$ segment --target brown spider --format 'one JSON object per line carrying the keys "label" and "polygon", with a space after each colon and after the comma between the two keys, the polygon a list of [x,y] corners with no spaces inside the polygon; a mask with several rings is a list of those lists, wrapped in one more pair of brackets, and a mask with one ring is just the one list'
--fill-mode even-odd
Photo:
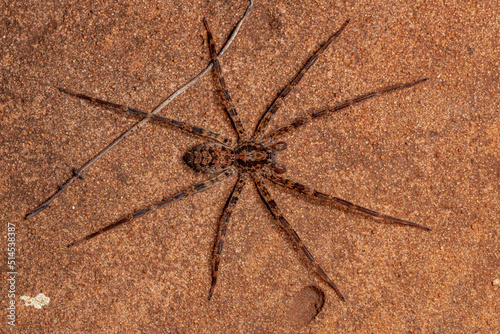
{"label": "brown spider", "polygon": [[[184,154],[183,158],[189,167],[198,172],[216,174],[215,177],[190,187],[176,194],[135,212],[80,239],[69,244],[68,247],[74,246],[99,235],[120,225],[145,215],[172,202],[202,191],[229,178],[233,174],[238,173],[238,180],[224,207],[219,223],[213,251],[212,274],[212,281],[208,299],[212,298],[216,284],[221,255],[230,217],[249,176],[253,179],[260,196],[271,213],[283,229],[300,248],[321,278],[333,289],[341,300],[345,299],[335,284],[325,272],[283,215],[267,189],[263,179],[265,179],[286,188],[369,215],[385,222],[412,226],[430,231],[428,227],[379,213],[339,198],[322,193],[304,185],[281,176],[286,170],[285,166],[276,161],[277,152],[286,149],[286,143],[276,140],[282,135],[310,122],[316,118],[327,116],[360,102],[377,96],[416,85],[427,80],[427,78],[408,83],[393,85],[350,99],[330,108],[314,112],[309,115],[299,118],[289,124],[269,133],[265,133],[267,126],[283,101],[325,50],[342,32],[348,24],[348,20],[313,54],[292,81],[284,88],[259,121],[254,135],[249,138],[243,126],[225,83],[216,51],[215,43],[206,19],[203,20],[207,31],[210,53],[215,73],[220,85],[225,109],[238,136],[236,145],[226,137],[211,131],[179,121],[99,99],[60,88],[61,91],[73,96],[171,125],[210,141],[196,146]],[[77,178],[81,176],[82,170],[75,169],[73,178],[62,186],[54,196],[27,215],[29,218],[46,208],[56,196]]]}

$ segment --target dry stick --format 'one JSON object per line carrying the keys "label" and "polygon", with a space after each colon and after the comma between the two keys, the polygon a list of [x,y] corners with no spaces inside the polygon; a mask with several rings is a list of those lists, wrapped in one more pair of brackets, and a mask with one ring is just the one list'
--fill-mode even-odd
{"label": "dry stick", "polygon": [[[116,146],[124,139],[137,130],[145,124],[150,121],[151,117],[145,117],[131,128],[113,141],[113,142],[86,163],[79,169],[73,169],[73,176],[62,185],[58,186],[58,191],[47,200],[24,217],[25,219],[29,219],[45,209],[71,185],[79,178],[82,178],[82,174],[93,164]],[[209,73],[213,67],[213,63],[212,62],[200,73],[186,84],[177,90],[155,109],[150,113],[157,114],[162,110],[177,97]],[[218,55],[217,59],[220,59],[225,53],[237,35],[244,21],[249,14],[253,6],[253,1],[249,0],[250,4],[249,4],[245,13],[236,26],[222,49]]]}

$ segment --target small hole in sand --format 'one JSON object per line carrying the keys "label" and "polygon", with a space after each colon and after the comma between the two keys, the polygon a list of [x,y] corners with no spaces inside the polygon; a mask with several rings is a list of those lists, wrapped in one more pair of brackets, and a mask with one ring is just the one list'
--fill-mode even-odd
{"label": "small hole in sand", "polygon": [[323,307],[325,299],[325,296],[322,290],[315,286],[308,286],[296,293],[288,315],[289,324],[295,329],[299,329],[309,324],[321,311]]}

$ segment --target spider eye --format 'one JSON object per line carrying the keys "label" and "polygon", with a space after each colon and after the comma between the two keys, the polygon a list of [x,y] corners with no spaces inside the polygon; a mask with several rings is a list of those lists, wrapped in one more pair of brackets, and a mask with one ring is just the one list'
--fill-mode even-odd
{"label": "spider eye", "polygon": [[273,150],[280,151],[285,150],[287,148],[287,144],[284,142],[277,142],[270,146]]}
{"label": "spider eye", "polygon": [[287,170],[285,165],[280,163],[275,163],[271,165],[271,169],[276,173],[278,174],[282,174],[286,172],[286,170]]}

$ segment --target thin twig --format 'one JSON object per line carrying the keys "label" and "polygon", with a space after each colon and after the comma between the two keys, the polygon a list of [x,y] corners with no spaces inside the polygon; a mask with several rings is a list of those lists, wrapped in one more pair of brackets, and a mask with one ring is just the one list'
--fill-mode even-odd
{"label": "thin twig", "polygon": [[[150,121],[151,117],[146,117],[137,123],[127,131],[117,138],[109,145],[86,163],[81,168],[73,170],[73,176],[62,185],[58,186],[58,191],[47,200],[28,214],[26,215],[25,219],[29,219],[45,209],[71,185],[79,178],[81,178],[86,169],[87,169],[103,156],[115,147],[124,139],[137,130],[145,124]],[[213,63],[212,62],[200,73],[187,83],[172,94],[156,108],[150,113],[157,114],[162,110],[177,97],[209,73],[213,67]],[[249,5],[243,17],[242,17],[226,42],[223,48],[218,55],[217,59],[220,59],[225,53],[237,35],[244,21],[249,14],[253,6],[253,1],[249,0]]]}

